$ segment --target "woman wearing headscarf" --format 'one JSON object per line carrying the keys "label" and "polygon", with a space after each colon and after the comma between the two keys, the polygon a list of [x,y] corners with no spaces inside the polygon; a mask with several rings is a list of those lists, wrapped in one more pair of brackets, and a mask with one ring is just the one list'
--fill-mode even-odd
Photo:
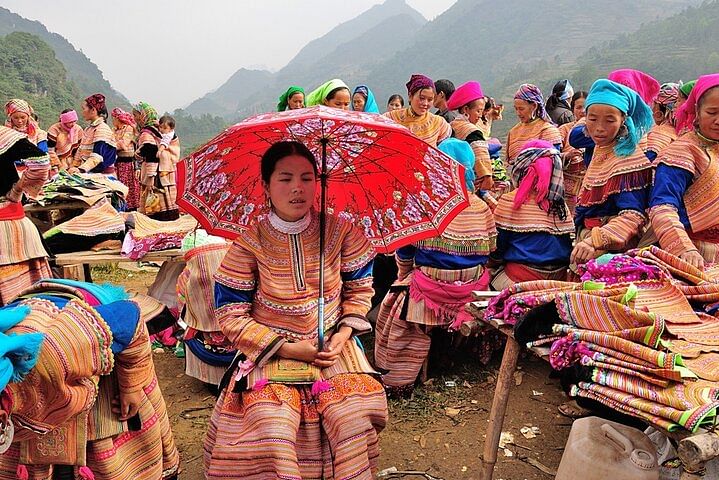
{"label": "woman wearing headscarf", "polygon": [[141,189],[140,199],[138,211],[156,220],[165,221],[175,220],[179,218],[179,210],[176,204],[176,186],[173,180],[172,185],[162,185],[160,176],[164,173],[169,173],[160,171],[159,145],[162,139],[162,135],[159,130],[159,119],[158,114],[154,107],[145,102],[140,102],[133,106],[132,113],[139,132],[135,153],[135,157],[139,170],[139,178]]}
{"label": "woman wearing headscarf", "polygon": [[44,152],[48,152],[47,137],[47,132],[41,129],[33,117],[34,111],[27,101],[20,99],[11,99],[5,105],[5,110],[7,119],[4,125],[26,135],[28,140]]}
{"label": "woman wearing headscarf", "polygon": [[719,263],[719,73],[699,77],[687,100],[677,113],[677,131],[688,131],[660,152],[656,162],[656,175],[651,197],[649,215],[654,232],[662,248],[678,256],[698,268],[703,268],[705,263]]}
{"label": "woman wearing headscarf", "polygon": [[556,83],[553,88],[552,93],[548,98],[545,107],[548,114],[554,123],[559,126],[575,121],[569,101],[574,94],[573,88],[568,79],[563,79]]}
{"label": "woman wearing headscarf", "polygon": [[577,230],[577,241],[571,256],[571,262],[576,265],[582,264],[607,252],[618,253],[636,246],[645,226],[647,209],[653,174],[652,165],[639,144],[653,124],[651,110],[634,90],[606,79],[594,81],[586,102],[586,129],[595,145],[592,158],[583,180],[575,215],[575,223]]}
{"label": "woman wearing headscarf", "polygon": [[115,163],[117,155],[115,139],[112,131],[105,121],[108,115],[104,95],[98,93],[87,97],[82,104],[82,116],[89,124],[84,131],[80,146],[76,152],[72,167],[68,169],[69,173],[81,172],[102,173],[110,174],[115,172]]}
{"label": "woman wearing headscarf", "polygon": [[111,114],[113,121],[113,132],[117,147],[117,159],[116,164],[117,176],[120,181],[128,187],[128,193],[125,198],[127,206],[127,210],[137,210],[139,206],[140,190],[139,180],[135,174],[135,141],[136,135],[134,118],[131,113],[125,111],[118,107],[112,110]]}
{"label": "woman wearing headscarf", "polygon": [[652,162],[660,152],[678,137],[675,126],[675,116],[676,106],[679,95],[679,84],[675,83],[665,83],[661,87],[659,92],[652,105],[653,116],[655,124],[647,135],[647,145],[646,154]]}
{"label": "woman wearing headscarf", "polygon": [[[491,211],[481,198],[469,194],[470,205],[452,220],[442,235],[398,249],[396,254],[399,271],[398,281],[383,302],[377,319],[375,343],[375,360],[378,367],[388,371],[382,378],[390,395],[403,396],[410,394],[430,347],[431,339],[429,333],[436,328],[456,330],[472,317],[464,310],[473,290],[487,290],[489,278],[485,265],[496,245],[496,230]],[[441,143],[439,148],[464,166],[466,186],[470,192],[474,187],[474,154],[467,142],[451,138]],[[491,345],[487,345],[482,359],[487,361],[492,352]]]}
{"label": "woman wearing headscarf", "polygon": [[494,211],[494,216],[498,234],[497,249],[491,257],[503,262],[503,267],[496,275],[492,282],[494,289],[501,290],[519,282],[534,280],[566,280],[572,246],[573,222],[564,198],[563,166],[560,153],[549,141],[533,140],[525,143],[516,161],[512,174],[514,183],[519,188],[501,196]]}
{"label": "woman wearing headscarf", "polygon": [[688,82],[680,84],[678,97],[676,105],[677,112],[686,101],[690,95],[693,88],[696,83],[696,80],[693,80]]}
{"label": "woman wearing headscarf", "polygon": [[575,121],[561,125],[558,128],[563,140],[562,145],[562,159],[564,167],[564,194],[570,213],[574,214],[577,199],[586,167],[589,162],[591,155],[587,159],[585,150],[572,147],[569,142],[570,133],[575,126],[581,125],[585,125],[585,103],[588,93],[585,91],[578,91],[573,95],[570,103]]}
{"label": "woman wearing headscarf", "polygon": [[[52,276],[46,257],[48,256],[36,227],[25,215],[22,203],[23,195],[36,196],[48,176],[49,166],[49,156],[27,139],[26,135],[8,127],[0,126],[0,306],[5,305],[19,293],[39,279]],[[26,168],[20,178],[16,168],[16,163],[23,163]]]}
{"label": "woman wearing headscarf", "polygon": [[307,95],[305,102],[307,107],[319,105],[345,110],[349,110],[351,103],[350,89],[341,79],[333,79],[323,84]]}
{"label": "woman wearing headscarf", "polygon": [[544,140],[550,142],[556,149],[561,149],[562,138],[556,127],[552,122],[544,107],[544,101],[541,91],[537,86],[530,84],[522,84],[514,95],[514,107],[519,121],[508,133],[506,145],[506,164],[509,172],[516,158],[527,140]]}
{"label": "woman wearing headscarf", "polygon": [[380,114],[373,92],[365,85],[359,85],[354,89],[352,97],[352,110],[357,111]]}
{"label": "woman wearing headscarf", "polygon": [[385,116],[406,127],[416,136],[434,147],[452,135],[452,129],[445,119],[440,116],[433,114],[429,111],[434,102],[435,92],[434,82],[430,78],[420,74],[413,74],[407,84],[409,107],[402,109],[385,112]]}
{"label": "woman wearing headscarf", "polygon": [[279,98],[277,109],[278,112],[289,110],[300,109],[305,107],[305,93],[303,88],[298,86],[290,86]]}
{"label": "woman wearing headscarf", "polygon": [[60,114],[58,122],[50,126],[47,133],[48,141],[48,152],[50,157],[51,167],[51,175],[61,170],[65,170],[71,166],[76,151],[80,144],[83,134],[83,128],[77,124],[78,117],[76,112],[71,109],[66,109]]}
{"label": "woman wearing headscarf", "polygon": [[488,149],[487,140],[481,130],[477,125],[485,106],[485,98],[479,82],[471,81],[463,84],[458,87],[447,102],[447,107],[450,111],[455,110],[458,114],[450,124],[455,138],[465,141],[469,144],[473,151],[475,158],[474,166],[475,186],[471,191],[484,190],[491,190],[493,186],[493,169]]}
{"label": "woman wearing headscarf", "polygon": [[[613,71],[609,74],[608,79],[612,81],[628,88],[637,94],[646,105],[651,106],[658,94],[660,89],[660,83],[650,75],[638,70],[628,69],[621,69]],[[591,138],[587,133],[584,125],[577,124],[572,130],[570,134],[570,145],[575,148],[580,149],[585,149],[585,162],[590,161],[594,147],[594,143]],[[642,150],[646,152],[647,148],[647,139],[645,135],[639,140]]]}

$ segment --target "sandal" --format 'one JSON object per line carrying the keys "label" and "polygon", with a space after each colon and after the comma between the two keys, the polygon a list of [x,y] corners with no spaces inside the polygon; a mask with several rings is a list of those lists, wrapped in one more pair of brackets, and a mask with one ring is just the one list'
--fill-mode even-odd
{"label": "sandal", "polygon": [[578,405],[576,401],[569,401],[571,402],[566,402],[558,406],[558,410],[560,414],[569,418],[576,419],[590,416],[594,413],[590,410],[582,407]]}

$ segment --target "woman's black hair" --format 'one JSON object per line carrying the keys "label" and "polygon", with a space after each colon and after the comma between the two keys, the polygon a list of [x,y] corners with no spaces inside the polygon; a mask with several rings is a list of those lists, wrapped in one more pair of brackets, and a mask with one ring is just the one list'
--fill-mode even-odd
{"label": "woman's black hair", "polygon": [[586,99],[588,96],[588,92],[580,90],[580,91],[575,92],[571,99],[570,104],[572,111],[574,110],[575,104],[577,100],[582,99]]}
{"label": "woman's black hair", "polygon": [[61,114],[70,113],[68,112],[73,111],[73,109],[69,108],[65,109],[61,112]]}
{"label": "woman's black hair", "polygon": [[405,105],[404,98],[399,94],[394,94],[390,96],[387,102],[388,105],[394,101],[394,100],[399,99],[400,103],[404,108]]}
{"label": "woman's black hair", "polygon": [[298,155],[308,160],[312,165],[315,176],[318,175],[316,160],[312,153],[303,143],[296,141],[280,141],[269,147],[262,157],[261,162],[261,177],[264,183],[270,183],[270,178],[275,169],[277,162],[286,157],[292,155]]}
{"label": "woman's black hair", "polygon": [[325,98],[325,100],[332,100],[336,94],[337,93],[342,90],[346,90],[351,95],[349,88],[345,87],[337,87],[329,92]]}

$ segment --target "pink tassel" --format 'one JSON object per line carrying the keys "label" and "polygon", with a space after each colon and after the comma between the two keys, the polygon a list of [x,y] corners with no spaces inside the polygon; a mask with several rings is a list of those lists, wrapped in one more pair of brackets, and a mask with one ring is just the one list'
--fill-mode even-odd
{"label": "pink tassel", "polygon": [[16,473],[18,480],[29,480],[29,473],[27,467],[23,464],[18,464],[16,471]]}
{"label": "pink tassel", "polygon": [[260,390],[266,386],[269,382],[269,380],[265,378],[261,379],[260,379],[255,382],[252,388],[252,390]]}
{"label": "pink tassel", "polygon": [[94,474],[89,467],[85,466],[81,466],[83,467],[80,467],[78,472],[81,479],[86,480],[95,480],[95,476]]}
{"label": "pink tassel", "polygon": [[316,396],[323,392],[327,391],[331,389],[331,383],[327,381],[323,380],[318,380],[312,384],[311,391],[312,396]]}

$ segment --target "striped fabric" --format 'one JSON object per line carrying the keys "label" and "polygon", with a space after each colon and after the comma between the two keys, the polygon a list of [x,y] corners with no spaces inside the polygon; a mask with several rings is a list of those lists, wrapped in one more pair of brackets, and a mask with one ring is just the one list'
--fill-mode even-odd
{"label": "striped fabric", "polygon": [[120,128],[113,131],[117,147],[117,160],[115,166],[118,179],[128,187],[128,193],[125,198],[128,210],[137,210],[140,204],[140,185],[135,173],[134,165],[135,143],[135,130],[133,125],[122,124]]}
{"label": "striped fabric", "polygon": [[383,116],[385,116],[406,127],[417,137],[436,148],[438,144],[445,139],[450,137],[452,133],[452,129],[443,117],[428,112],[421,116],[417,116],[412,112],[411,107],[387,112]]}
{"label": "striped fabric", "polygon": [[74,150],[79,147],[83,134],[83,129],[77,124],[74,125],[69,133],[59,122],[54,124],[48,129],[47,134],[48,140],[55,142],[55,146],[49,149],[49,154],[52,167],[59,170],[65,170],[71,166]]}
{"label": "striped fabric", "polygon": [[80,215],[60,224],[47,231],[43,236],[46,239],[58,233],[70,234],[90,237],[103,234],[119,233],[125,231],[125,221],[123,216],[113,208],[111,204],[107,199],[103,199],[84,212]]}
{"label": "striped fabric", "polygon": [[591,162],[585,174],[580,194],[579,205],[586,206],[596,205],[605,202],[610,195],[620,192],[640,189],[652,184],[653,172],[652,164],[647,158],[641,149],[637,148],[633,154],[627,157],[619,157],[613,152],[614,145],[595,147]]}
{"label": "striped fabric", "polygon": [[518,123],[510,129],[507,137],[506,150],[506,164],[508,167],[513,165],[516,158],[522,149],[522,146],[529,140],[543,140],[547,141],[553,145],[562,145],[563,138],[555,125],[540,118],[538,118],[528,123]]}
{"label": "striped fabric", "polygon": [[494,212],[494,219],[497,227],[507,230],[520,233],[537,232],[544,232],[554,235],[572,234],[575,230],[573,219],[569,214],[565,220],[560,220],[555,214],[549,213],[540,208],[535,199],[535,192],[530,192],[528,200],[517,209],[514,208],[514,200],[517,190],[505,194],[500,198]]}
{"label": "striped fabric", "polygon": [[7,265],[0,265],[0,297],[0,306],[4,306],[14,299],[23,291],[41,279],[51,277],[52,273],[46,258],[42,257],[27,260]]}
{"label": "striped fabric", "polygon": [[72,166],[80,168],[88,172],[94,168],[102,162],[102,158],[100,155],[93,153],[94,143],[102,141],[113,147],[116,147],[115,138],[113,133],[109,126],[105,123],[103,117],[99,118],[86,127],[83,133],[79,148],[76,151]]}
{"label": "striped fabric", "polygon": [[117,153],[118,157],[134,157],[135,149],[135,140],[136,134],[133,125],[121,124],[120,128],[115,128],[113,131],[113,135],[117,148]]}
{"label": "striped fabric", "polygon": [[25,261],[27,260],[47,257],[48,255],[43,246],[37,228],[27,217],[19,220],[8,220],[0,221],[0,266],[8,265]]}
{"label": "striped fabric", "polygon": [[[584,162],[583,155],[570,163],[564,165],[564,177],[565,197],[570,213],[574,214],[583,179],[586,171],[586,166]],[[558,127],[563,139],[562,146],[562,153],[575,149],[569,143],[569,137],[572,129],[576,126],[585,124],[585,119],[583,118],[578,121],[565,124]]]}
{"label": "striped fabric", "polygon": [[[470,145],[475,155],[475,165],[474,169],[475,175],[475,189],[491,190],[493,186],[493,182],[492,178],[493,172],[493,166],[487,146],[486,137],[485,140],[476,140],[470,143]],[[453,131],[453,136],[461,140],[465,140],[473,133],[478,132],[484,135],[478,126],[471,123],[463,117],[459,117],[452,121],[450,125]]]}
{"label": "striped fabric", "polygon": [[675,127],[669,122],[665,122],[660,125],[654,125],[647,135],[647,150],[659,154],[674,141],[678,138]]}

